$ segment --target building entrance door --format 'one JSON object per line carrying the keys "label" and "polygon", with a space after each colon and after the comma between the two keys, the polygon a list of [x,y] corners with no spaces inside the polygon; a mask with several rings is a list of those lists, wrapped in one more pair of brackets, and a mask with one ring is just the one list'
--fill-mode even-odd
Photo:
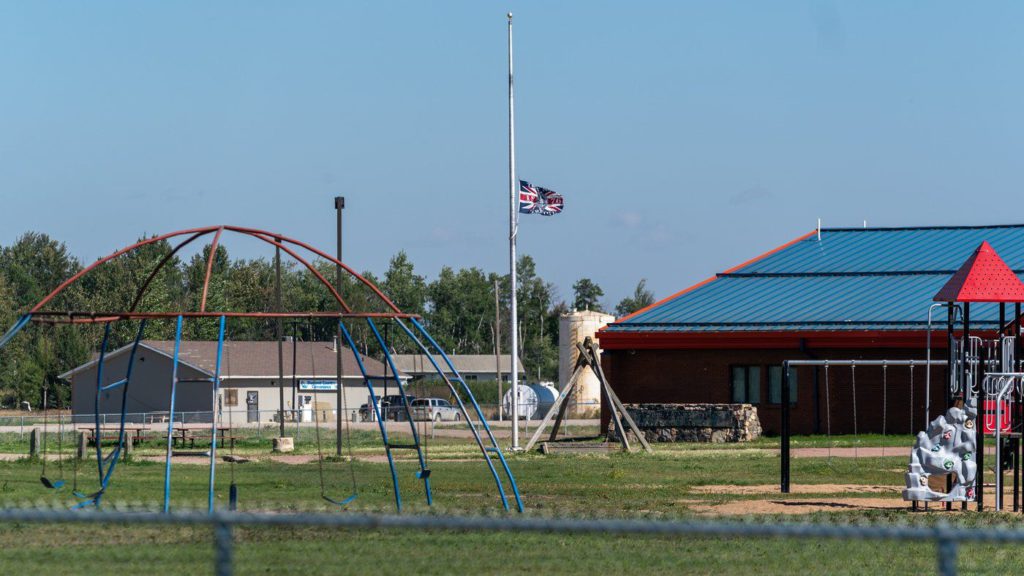
{"label": "building entrance door", "polygon": [[247,422],[259,422],[258,391],[248,391],[246,396],[247,412]]}

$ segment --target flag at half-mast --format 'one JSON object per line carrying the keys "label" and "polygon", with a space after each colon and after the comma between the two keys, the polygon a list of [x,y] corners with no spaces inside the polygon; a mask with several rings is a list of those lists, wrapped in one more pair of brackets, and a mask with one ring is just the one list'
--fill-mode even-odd
{"label": "flag at half-mast", "polygon": [[528,181],[520,180],[520,193],[519,212],[523,214],[540,214],[548,216],[554,215],[562,212],[564,201],[561,195],[552,190],[531,185]]}

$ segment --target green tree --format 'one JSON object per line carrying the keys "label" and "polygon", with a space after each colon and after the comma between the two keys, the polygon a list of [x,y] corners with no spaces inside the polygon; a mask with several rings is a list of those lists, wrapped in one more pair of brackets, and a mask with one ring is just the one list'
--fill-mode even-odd
{"label": "green tree", "polygon": [[[184,268],[184,309],[197,312],[202,308],[204,285],[206,281],[206,272],[211,246],[207,244],[200,253],[195,254]],[[205,311],[225,311],[227,305],[226,294],[227,272],[230,267],[230,259],[227,251],[223,245],[219,245],[214,255],[206,296]],[[217,320],[213,318],[187,319],[184,324],[184,333],[188,339],[199,340],[216,340],[218,331]]]}
{"label": "green tree", "polygon": [[[274,309],[275,287],[275,275],[272,263],[262,258],[249,260],[242,259],[231,262],[227,270],[224,285],[224,297],[226,310],[245,312],[268,312]],[[227,321],[229,339],[237,340],[270,340],[274,338],[272,325],[263,319],[253,318],[232,318]]]}
{"label": "green tree", "polygon": [[428,288],[430,310],[426,317],[427,327],[431,334],[447,352],[458,354],[485,354],[493,351],[493,318],[494,314],[493,279],[477,268],[462,269],[457,272],[446,266]]}
{"label": "green tree", "polygon": [[405,251],[400,251],[390,260],[389,267],[380,286],[385,295],[398,307],[404,312],[410,313],[421,314],[426,310],[427,285],[424,277],[416,274],[413,265]]}
{"label": "green tree", "polygon": [[588,278],[582,278],[573,285],[574,297],[573,307],[579,310],[587,310],[602,311],[600,300],[604,295],[604,293],[600,286]]}
{"label": "green tree", "polygon": [[[98,267],[84,276],[73,288],[79,291],[85,304],[84,309],[96,312],[131,311],[173,311],[181,308],[183,295],[182,276],[179,258],[170,257],[161,268],[157,268],[171,252],[172,248],[166,241],[159,241],[141,247],[118,257]],[[131,342],[137,334],[138,326],[136,322],[123,321],[112,324],[109,348],[113,349]],[[173,338],[173,321],[149,320],[145,337],[166,339]],[[86,327],[81,331],[94,345],[99,346],[98,327]]]}
{"label": "green tree", "polygon": [[617,305],[615,310],[617,316],[625,316],[653,304],[655,300],[653,294],[646,286],[646,279],[641,279],[638,283],[632,296],[627,297],[621,300]]}
{"label": "green tree", "polygon": [[[79,262],[69,254],[64,244],[52,239],[46,234],[28,232],[23,235],[11,246],[0,250],[0,269],[4,272],[16,306],[20,309],[26,309],[34,305],[63,282],[81,269]],[[68,291],[47,308],[59,310],[75,295],[75,291]]]}
{"label": "green tree", "polygon": [[549,325],[552,314],[552,303],[554,295],[554,286],[544,280],[537,274],[535,261],[528,255],[522,255],[518,261],[517,278],[519,284],[518,291],[519,353],[528,376],[534,378],[551,379],[557,375],[558,354],[557,349],[557,330],[551,330]]}
{"label": "green tree", "polygon": [[0,269],[0,332],[5,331],[14,324],[17,313],[17,308],[12,291],[9,285],[2,269]]}
{"label": "green tree", "polygon": [[[15,404],[26,400],[37,406],[41,398],[41,390],[44,383],[52,390],[57,391],[57,375],[82,359],[82,354],[60,354],[61,350],[73,351],[77,348],[73,329],[32,323],[0,352],[0,392],[5,404]],[[29,232],[20,237],[13,245],[0,250],[0,271],[4,275],[3,286],[0,290],[0,316],[5,316],[4,331],[16,317],[38,302],[64,281],[81,269],[80,263],[69,254],[64,244],[56,241],[44,234]],[[81,310],[83,306],[81,299],[82,292],[78,286],[72,286],[44,307],[50,310]]]}

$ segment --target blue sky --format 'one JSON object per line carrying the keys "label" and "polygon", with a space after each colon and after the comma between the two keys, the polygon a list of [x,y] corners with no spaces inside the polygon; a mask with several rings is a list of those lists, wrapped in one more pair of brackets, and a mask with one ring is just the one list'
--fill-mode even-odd
{"label": "blue sky", "polygon": [[[346,260],[357,268],[383,271],[391,254],[406,249],[421,272],[433,277],[442,265],[507,270],[506,11],[515,12],[519,176],[565,195],[564,215],[522,219],[520,250],[537,258],[539,272],[569,298],[573,281],[587,275],[603,286],[611,307],[644,277],[659,298],[811,230],[819,216],[827,226],[1012,223],[1024,221],[1021,168],[1024,155],[1024,4],[1005,2],[532,2],[461,2],[0,2],[0,243],[8,244],[26,230],[47,231],[89,261],[144,234],[218,223],[249,225],[293,235],[329,250],[333,245],[332,196],[346,195]],[[233,253],[247,257],[261,254],[254,245],[242,244]]]}

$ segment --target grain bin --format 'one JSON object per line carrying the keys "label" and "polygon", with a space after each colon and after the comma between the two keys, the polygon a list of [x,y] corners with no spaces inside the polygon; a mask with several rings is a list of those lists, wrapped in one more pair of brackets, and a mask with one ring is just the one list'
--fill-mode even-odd
{"label": "grain bin", "polygon": [[[542,383],[538,384],[519,384],[519,419],[534,420],[542,419],[550,409],[558,395],[558,390],[550,383]],[[503,408],[506,414],[512,414],[512,391],[510,388],[505,394],[503,400]]]}
{"label": "grain bin", "polygon": [[[616,319],[613,315],[588,310],[578,311],[574,311],[561,315],[559,323],[559,375],[558,390],[563,389],[567,384],[574,370],[579,353],[575,343],[581,343],[588,337],[593,338],[598,330]],[[570,414],[576,417],[596,417],[599,411],[601,394],[599,380],[588,368],[577,385],[574,397],[570,399]]]}

